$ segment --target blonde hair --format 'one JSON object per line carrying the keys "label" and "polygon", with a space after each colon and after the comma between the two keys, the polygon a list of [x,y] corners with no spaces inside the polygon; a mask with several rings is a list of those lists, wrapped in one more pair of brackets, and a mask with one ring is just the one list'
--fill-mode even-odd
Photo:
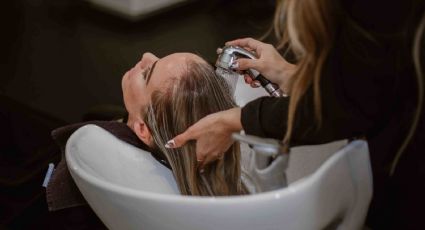
{"label": "blonde hair", "polygon": [[425,12],[423,12],[418,26],[417,26],[413,42],[412,49],[413,64],[414,64],[416,75],[416,80],[418,89],[417,96],[417,101],[416,110],[412,119],[412,123],[406,136],[396,154],[391,164],[390,172],[390,176],[393,176],[399,161],[408,145],[412,139],[414,135],[420,120],[423,108],[423,104],[425,92],[424,87],[424,60],[421,60],[423,49],[423,42],[425,31]]}
{"label": "blonde hair", "polygon": [[280,0],[277,4],[274,22],[274,28],[275,34],[279,40],[277,48],[287,47],[294,53],[297,60],[297,68],[292,78],[290,79],[288,87],[290,91],[290,100],[288,112],[287,129],[283,142],[289,144],[294,125],[296,111],[300,100],[310,86],[313,86],[315,118],[319,128],[322,120],[321,109],[321,94],[319,84],[324,64],[330,52],[334,38],[336,17],[335,12],[335,1],[327,0],[288,0],[284,1]]}
{"label": "blonde hair", "polygon": [[182,194],[187,195],[198,195],[202,196],[209,195],[219,196],[245,194],[245,190],[241,183],[240,176],[240,151],[239,146],[235,142],[224,155],[224,158],[216,161],[205,166],[203,174],[199,172],[196,155],[196,145],[195,141],[191,141],[182,147],[174,149],[168,149],[164,147],[166,141],[181,133],[206,115],[235,107],[235,105],[226,83],[223,79],[216,76],[212,67],[206,63],[193,62],[188,64],[185,74],[178,79],[171,79],[164,90],[158,90],[154,92],[151,97],[151,103],[145,112],[145,123],[149,126],[156,148],[165,155],[172,169],[175,178]]}

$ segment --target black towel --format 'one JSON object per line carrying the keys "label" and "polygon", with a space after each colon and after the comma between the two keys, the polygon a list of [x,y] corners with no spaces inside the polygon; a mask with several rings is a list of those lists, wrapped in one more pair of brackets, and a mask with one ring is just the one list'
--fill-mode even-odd
{"label": "black towel", "polygon": [[90,124],[96,125],[108,131],[116,137],[134,146],[150,152],[159,162],[170,168],[164,155],[157,151],[153,151],[137,137],[133,131],[124,123],[115,121],[89,121],[70,125],[59,128],[52,131],[52,137],[59,146],[61,150],[62,158],[56,168],[46,189],[46,197],[48,205],[50,211],[54,211],[66,208],[78,206],[87,204],[77,187],[70,174],[68,169],[65,157],[65,149],[66,143],[71,134],[81,127]]}

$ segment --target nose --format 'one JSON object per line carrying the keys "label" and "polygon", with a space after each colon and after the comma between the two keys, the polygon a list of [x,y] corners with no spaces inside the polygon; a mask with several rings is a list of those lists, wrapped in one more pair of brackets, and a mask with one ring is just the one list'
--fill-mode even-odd
{"label": "nose", "polygon": [[147,53],[144,53],[139,63],[140,63],[140,66],[142,69],[145,68],[160,58],[157,57],[153,54],[149,52],[145,52]]}

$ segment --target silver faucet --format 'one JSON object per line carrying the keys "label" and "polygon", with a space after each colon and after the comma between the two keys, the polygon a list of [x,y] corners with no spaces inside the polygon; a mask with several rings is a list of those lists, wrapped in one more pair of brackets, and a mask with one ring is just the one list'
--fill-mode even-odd
{"label": "silver faucet", "polygon": [[233,133],[232,136],[234,140],[248,144],[254,152],[249,159],[249,164],[242,169],[242,172],[245,180],[244,182],[247,187],[252,187],[255,193],[269,191],[285,187],[287,186],[287,180],[286,171],[288,167],[289,159],[289,152],[283,143],[275,139],[262,138],[249,135],[242,135],[238,133]]}
{"label": "silver faucet", "polygon": [[[234,71],[234,62],[239,58],[244,58],[257,59],[254,53],[252,53],[240,47],[236,46],[225,46],[225,47],[217,49],[218,58],[215,65],[217,68],[216,73],[220,75],[228,74],[226,75],[232,74],[238,76],[239,74]],[[248,69],[245,73],[249,75],[253,80],[259,81],[261,85],[271,96],[278,97],[282,96],[286,97],[287,95],[282,92],[277,84],[273,83],[260,74],[259,72],[253,69]]]}

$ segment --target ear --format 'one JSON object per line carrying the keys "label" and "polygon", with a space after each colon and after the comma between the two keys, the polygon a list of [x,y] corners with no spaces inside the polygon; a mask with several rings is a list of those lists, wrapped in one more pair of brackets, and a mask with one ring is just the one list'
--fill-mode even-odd
{"label": "ear", "polygon": [[146,144],[151,147],[153,146],[153,139],[150,131],[146,124],[142,120],[141,122],[140,120],[133,123],[133,130],[140,140]]}

